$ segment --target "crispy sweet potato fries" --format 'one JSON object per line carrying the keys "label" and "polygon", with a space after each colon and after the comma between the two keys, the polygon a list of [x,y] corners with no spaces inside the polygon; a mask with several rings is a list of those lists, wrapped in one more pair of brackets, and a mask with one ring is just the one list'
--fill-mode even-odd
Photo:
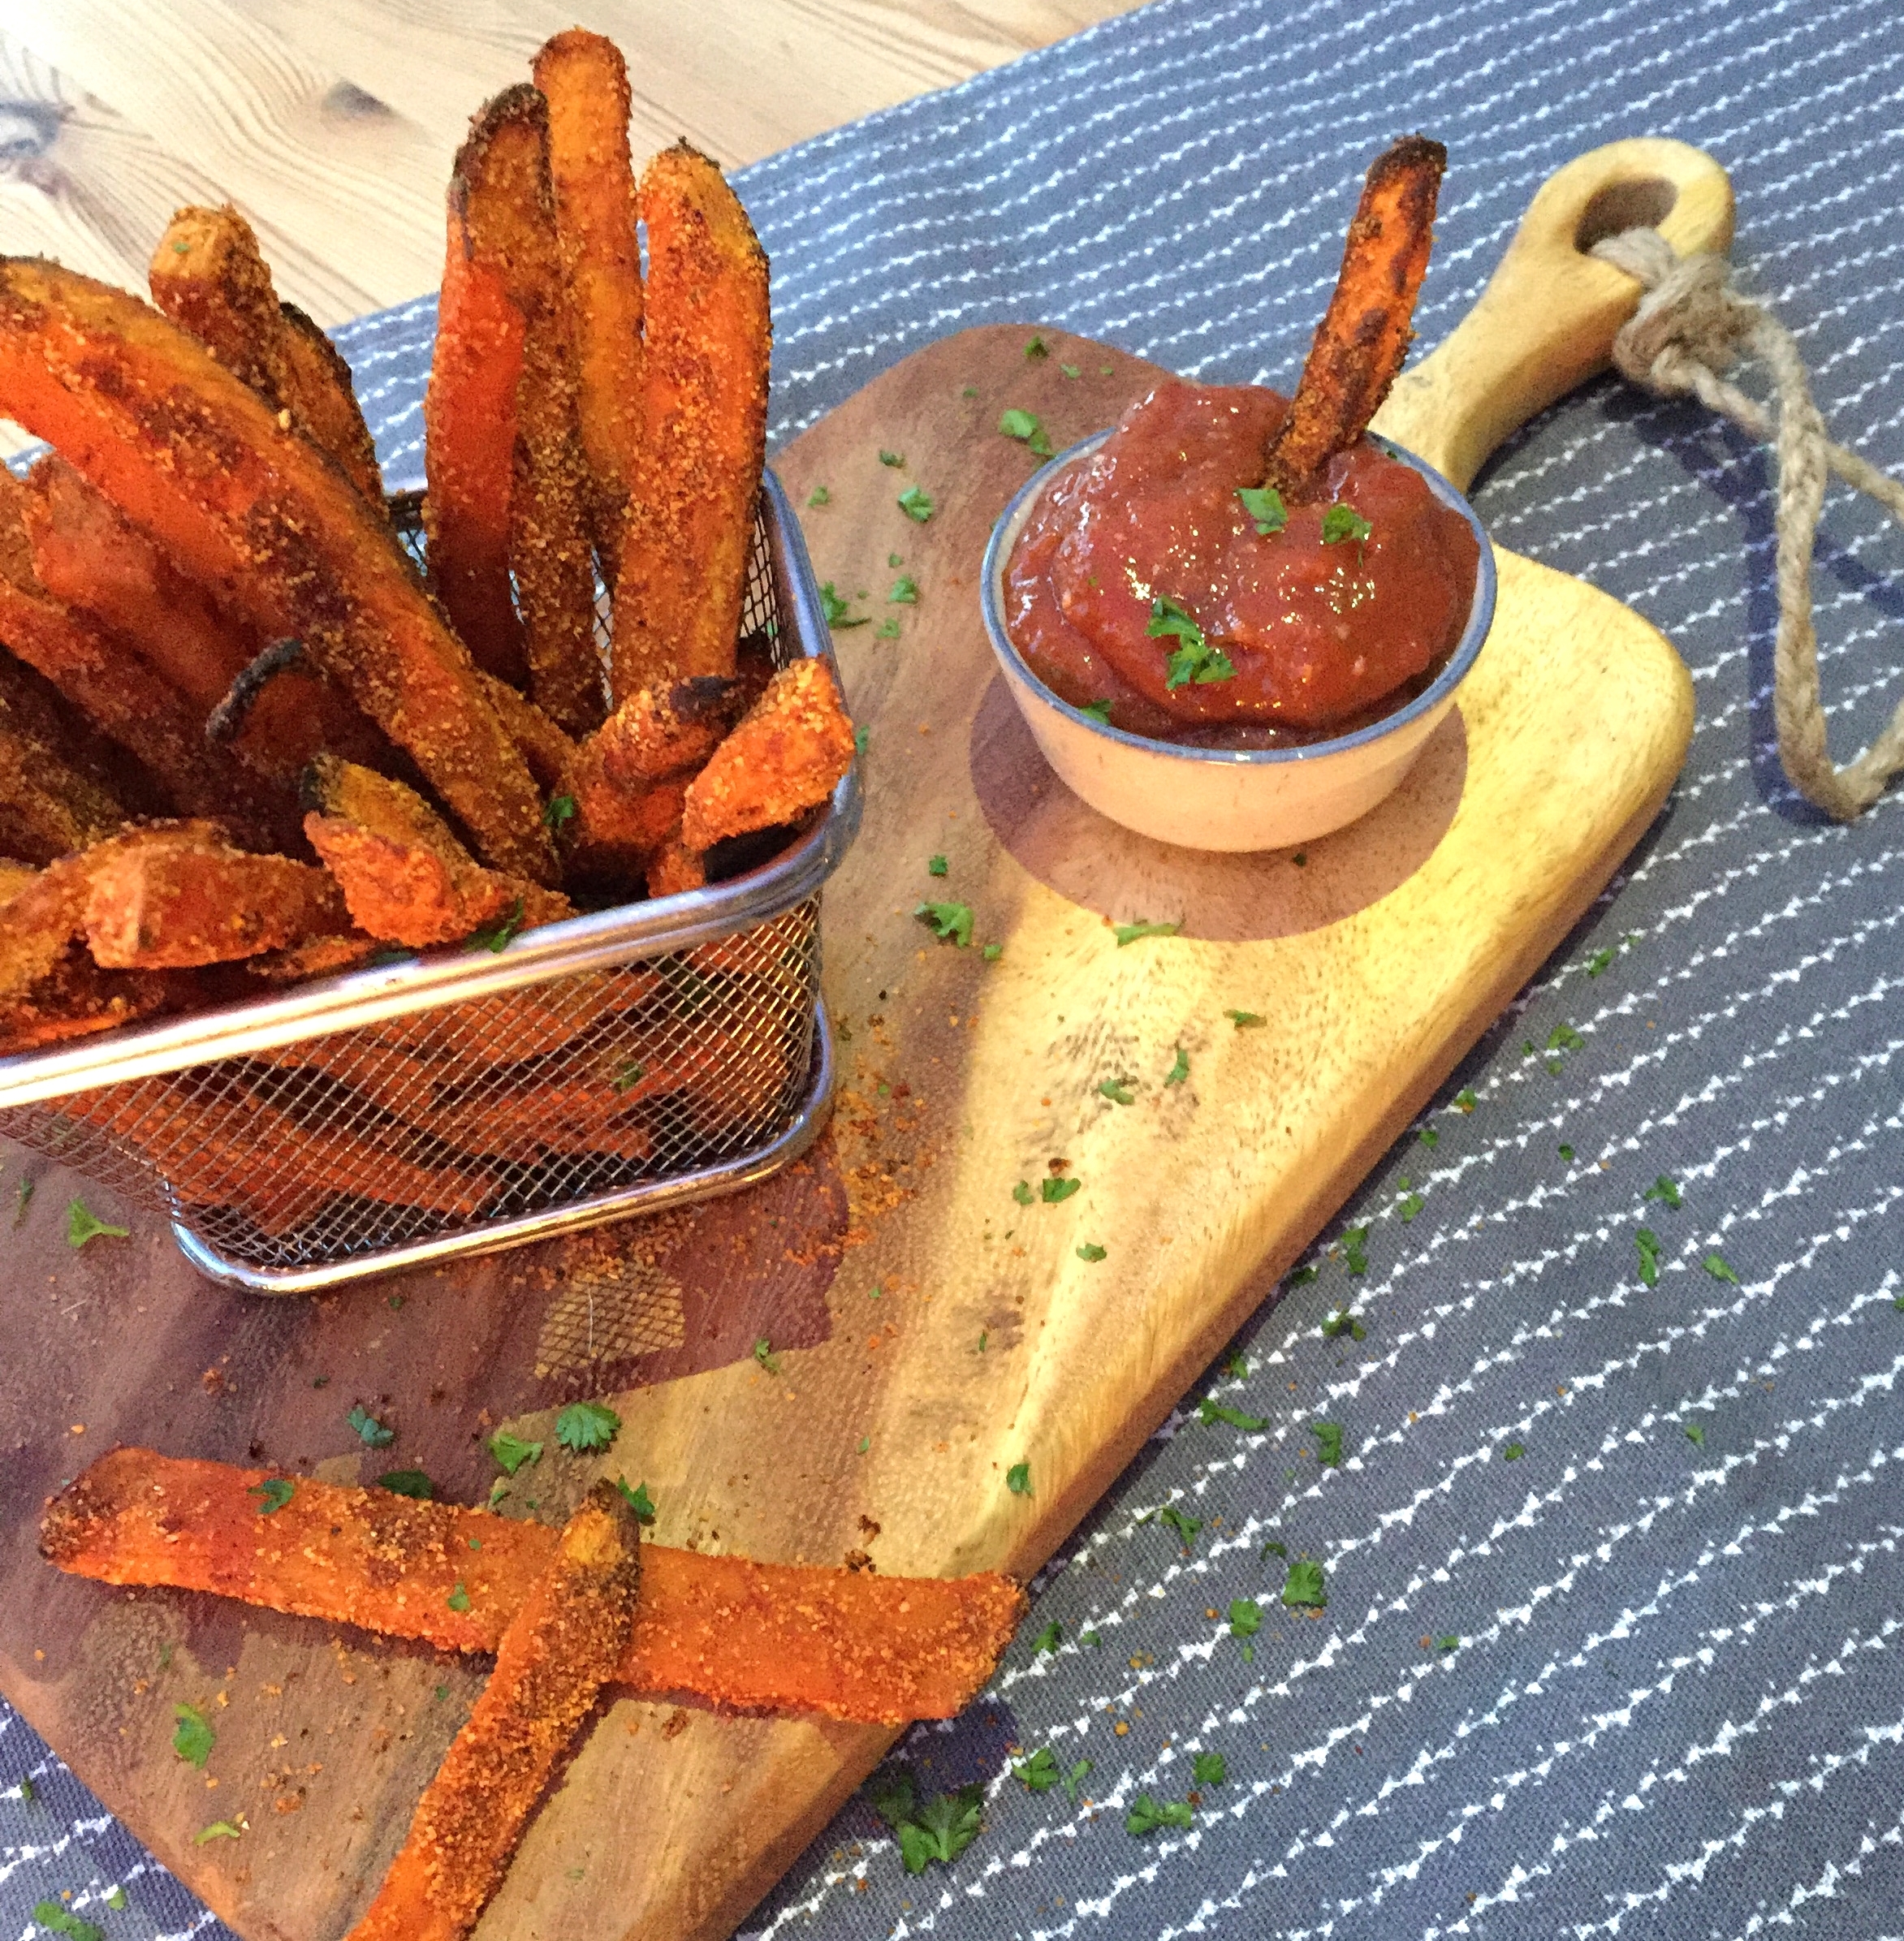
{"label": "crispy sweet potato fries", "polygon": [[1328,459],[1361,438],[1398,375],[1412,338],[1412,313],[1428,262],[1439,187],[1447,161],[1444,146],[1416,134],[1397,140],[1371,165],[1347,236],[1342,267],[1330,304],[1316,332],[1289,416],[1269,442],[1264,481],[1291,503],[1306,503],[1319,492]]}
{"label": "crispy sweet potato fries", "polygon": [[[737,637],[762,459],[770,332],[766,257],[717,166],[683,144],[654,160],[637,185],[627,140],[628,75],[611,43],[576,28],[541,50],[533,85],[508,88],[477,115],[452,174],[438,337],[425,408],[427,578],[412,565],[387,515],[376,457],[343,360],[307,317],[278,300],[253,230],[231,206],[179,209],[151,259],[152,305],[41,259],[0,258],[0,410],[54,446],[25,481],[0,472],[0,865],[45,868],[153,818],[197,831],[99,856],[118,916],[47,934],[0,1020],[0,1053],[230,994],[201,967],[241,962],[267,984],[354,966],[378,950],[493,939],[597,905],[691,889],[759,856],[758,843],[720,851],[727,839],[791,826],[826,800],[853,757],[853,735],[830,667],[803,662],[766,679],[771,642]],[[36,923],[46,895],[14,899],[13,928]],[[598,585],[612,589],[611,622],[598,622]]]}
{"label": "crispy sweet potato fries", "polygon": [[[470,1508],[298,1478],[281,1508],[261,1511],[271,1471],[171,1458],[130,1447],[105,1455],[48,1503],[41,1527],[41,1553],[63,1570],[109,1583],[189,1589],[466,1652],[494,1651],[549,1564],[557,1539],[548,1527]],[[891,1578],[850,1571],[779,1565],[646,1545],[640,1611],[613,1680],[637,1692],[683,1692],[732,1707],[817,1712],[841,1720],[884,1723],[955,1715],[988,1679],[1026,1606],[1010,1580],[987,1573],[954,1580]],[[467,1610],[449,1603],[457,1583],[465,1585]]]}

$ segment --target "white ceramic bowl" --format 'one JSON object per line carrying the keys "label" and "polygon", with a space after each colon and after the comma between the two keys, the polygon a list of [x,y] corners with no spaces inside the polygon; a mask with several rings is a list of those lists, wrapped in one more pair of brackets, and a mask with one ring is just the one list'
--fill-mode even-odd
{"label": "white ceramic bowl", "polygon": [[1172,745],[1103,724],[1058,697],[1033,674],[1004,629],[1004,579],[1012,546],[1043,490],[1062,467],[1103,443],[1105,431],[1060,454],[1030,478],[1009,504],[993,531],[984,559],[981,597],[987,631],[1009,688],[1046,760],[1076,795],[1111,820],[1146,836],[1189,848],[1241,852],[1287,848],[1328,835],[1366,814],[1397,788],[1428,738],[1453,705],[1456,692],[1475,662],[1492,624],[1496,575],[1490,543],[1470,505],[1439,472],[1387,440],[1369,434],[1384,452],[1420,472],[1437,498],[1466,519],[1480,548],[1477,580],[1468,622],[1449,661],[1429,688],[1392,714],[1351,733],[1299,747],[1238,751]]}

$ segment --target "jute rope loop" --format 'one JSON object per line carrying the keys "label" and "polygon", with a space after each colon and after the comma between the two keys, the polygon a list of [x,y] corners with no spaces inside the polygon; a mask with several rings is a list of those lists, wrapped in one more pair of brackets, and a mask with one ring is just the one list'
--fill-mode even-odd
{"label": "jute rope loop", "polygon": [[[1855,820],[1904,767],[1904,702],[1863,753],[1841,769],[1832,762],[1821,701],[1810,587],[1813,547],[1828,472],[1876,500],[1904,525],[1904,485],[1828,438],[1793,337],[1766,308],[1738,293],[1725,257],[1703,253],[1682,258],[1656,230],[1638,227],[1601,241],[1592,252],[1638,279],[1646,288],[1637,312],[1614,339],[1612,360],[1624,377],[1661,395],[1690,394],[1776,450],[1777,500],[1776,515],[1778,619],[1774,650],[1774,712],[1781,765],[1794,786],[1809,800],[1839,821]],[[1776,415],[1768,412],[1721,375],[1741,356],[1755,356],[1768,365],[1775,386]]]}

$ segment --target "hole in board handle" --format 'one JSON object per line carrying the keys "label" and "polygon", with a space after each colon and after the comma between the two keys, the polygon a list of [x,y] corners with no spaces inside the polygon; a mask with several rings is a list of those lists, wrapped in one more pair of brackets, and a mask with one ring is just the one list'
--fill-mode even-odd
{"label": "hole in board handle", "polygon": [[1600,241],[1633,227],[1658,227],[1675,206],[1678,192],[1675,184],[1660,178],[1642,178],[1608,183],[1594,195],[1580,216],[1574,238],[1574,247],[1587,254]]}

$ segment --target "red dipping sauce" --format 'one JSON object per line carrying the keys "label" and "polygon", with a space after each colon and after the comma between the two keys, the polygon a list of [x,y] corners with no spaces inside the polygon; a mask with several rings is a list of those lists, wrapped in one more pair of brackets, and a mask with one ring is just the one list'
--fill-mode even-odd
{"label": "red dipping sauce", "polygon": [[[1154,739],[1185,744],[1251,748],[1307,743],[1345,733],[1394,711],[1429,685],[1457,647],[1470,614],[1479,564],[1477,543],[1467,520],[1436,499],[1422,475],[1364,440],[1332,459],[1315,503],[1286,507],[1284,529],[1263,536],[1237,490],[1260,483],[1266,443],[1287,413],[1288,400],[1263,386],[1200,386],[1172,380],[1132,407],[1100,448],[1064,468],[1043,494],[1014,545],[1005,576],[1006,628],[1031,671],[1062,699],[1081,708],[1107,702],[1112,725]],[[1160,597],[1202,635],[1201,677],[1169,686],[1172,657],[1189,639],[1185,632],[1151,635]],[[1339,512],[1329,528],[1351,535],[1324,541],[1325,518],[1340,504],[1367,523],[1367,534]]]}

